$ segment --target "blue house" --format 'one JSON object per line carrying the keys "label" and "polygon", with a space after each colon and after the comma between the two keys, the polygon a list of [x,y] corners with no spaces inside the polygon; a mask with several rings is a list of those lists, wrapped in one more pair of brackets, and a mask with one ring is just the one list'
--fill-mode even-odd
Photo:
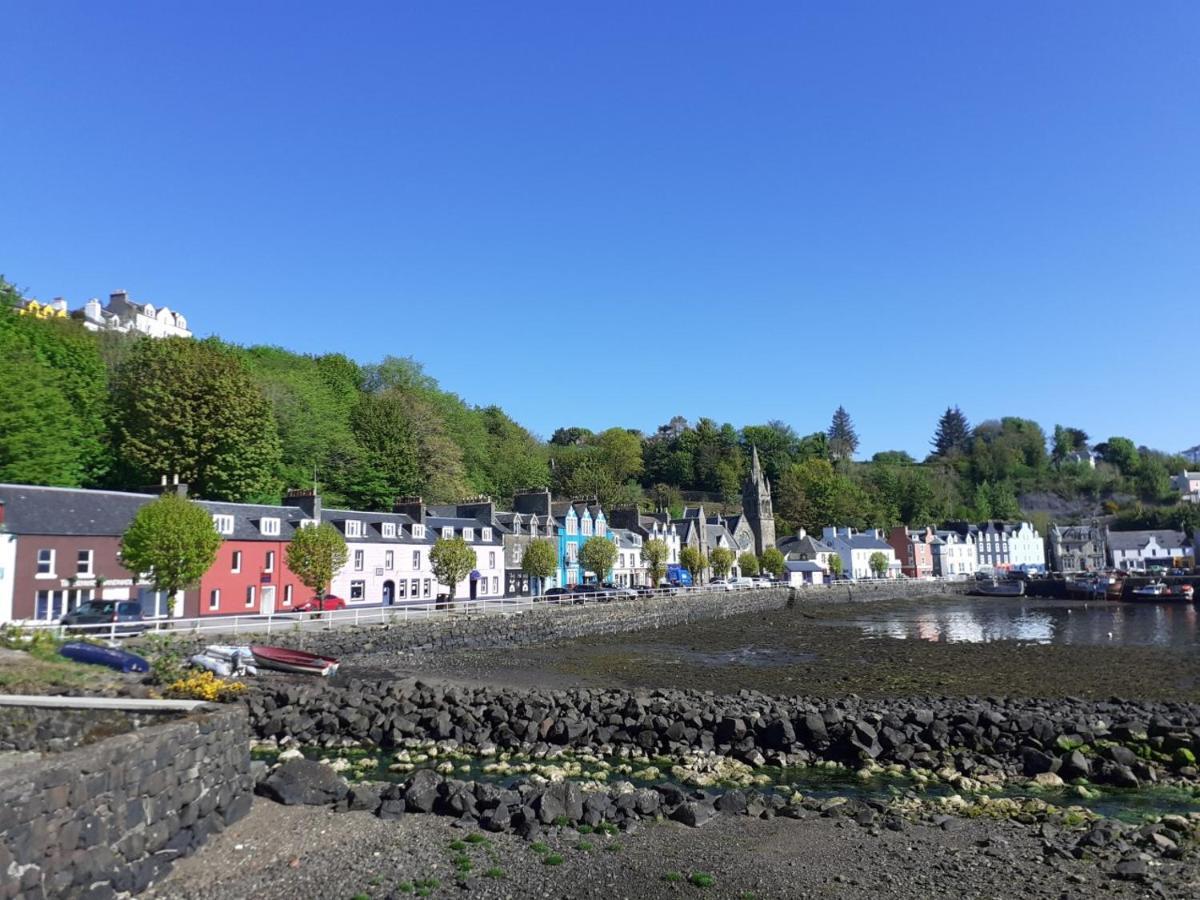
{"label": "blue house", "polygon": [[[605,516],[598,502],[574,501],[570,503],[553,504],[552,510],[554,518],[558,524],[559,548],[559,585],[566,587],[583,583],[596,580],[596,573],[585,572],[579,562],[579,554],[584,543],[594,535],[614,540]],[[611,573],[605,573],[607,580],[611,580]]]}

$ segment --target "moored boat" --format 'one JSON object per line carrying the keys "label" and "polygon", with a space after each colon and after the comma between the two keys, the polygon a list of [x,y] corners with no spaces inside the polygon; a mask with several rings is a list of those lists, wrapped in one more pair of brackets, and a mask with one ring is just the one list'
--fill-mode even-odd
{"label": "moored boat", "polygon": [[285,672],[331,676],[336,673],[339,663],[337,659],[312,654],[287,648],[250,645],[250,651],[259,667]]}
{"label": "moored boat", "polygon": [[1171,586],[1161,581],[1156,581],[1135,589],[1129,594],[1132,600],[1146,602],[1167,602],[1174,601],[1191,602],[1194,598],[1194,587],[1189,584],[1183,584]]}
{"label": "moored boat", "polygon": [[1021,580],[1005,581],[990,580],[992,581],[977,581],[973,588],[969,593],[975,596],[1006,597],[1017,597],[1025,595],[1025,582]]}
{"label": "moored boat", "polygon": [[149,663],[143,658],[127,651],[87,642],[80,642],[65,643],[59,650],[60,655],[78,662],[106,666],[125,673],[141,673],[148,672],[150,668]]}

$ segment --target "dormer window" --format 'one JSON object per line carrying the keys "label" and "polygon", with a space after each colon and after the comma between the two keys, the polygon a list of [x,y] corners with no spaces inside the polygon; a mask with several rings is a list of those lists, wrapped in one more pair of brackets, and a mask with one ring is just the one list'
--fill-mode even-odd
{"label": "dormer window", "polygon": [[389,522],[382,523],[382,536],[385,538],[396,538],[396,527],[395,523]]}
{"label": "dormer window", "polygon": [[347,520],[345,523],[345,532],[346,536],[356,538],[362,536],[362,523],[357,520]]}
{"label": "dormer window", "polygon": [[412,537],[416,539],[424,539],[426,534],[425,525],[423,524],[412,524]]}
{"label": "dormer window", "polygon": [[299,526],[301,528],[315,527],[319,523],[314,519],[305,519],[300,521]]}
{"label": "dormer window", "polygon": [[566,518],[565,526],[567,535],[575,535],[577,532],[577,521],[573,513]]}
{"label": "dormer window", "polygon": [[582,533],[584,536],[588,536],[592,535],[592,520],[586,516],[582,520]]}
{"label": "dormer window", "polygon": [[219,534],[226,535],[231,535],[234,530],[234,518],[232,515],[216,514],[212,516],[214,527]]}
{"label": "dormer window", "polygon": [[464,527],[462,530],[462,536],[464,540],[469,542],[474,540],[474,529],[470,527]]}
{"label": "dormer window", "polygon": [[441,537],[448,540],[454,538],[454,531],[453,527],[446,526],[441,529]]}
{"label": "dormer window", "polygon": [[481,532],[481,540],[485,542],[491,542],[493,538],[492,537],[492,529],[489,527],[484,527]]}
{"label": "dormer window", "polygon": [[263,535],[268,536],[278,536],[280,532],[280,518],[264,518],[260,520],[260,530]]}

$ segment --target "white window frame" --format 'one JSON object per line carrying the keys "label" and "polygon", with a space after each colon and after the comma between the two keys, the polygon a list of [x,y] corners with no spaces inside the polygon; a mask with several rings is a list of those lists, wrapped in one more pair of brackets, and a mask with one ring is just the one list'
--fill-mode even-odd
{"label": "white window frame", "polygon": [[412,570],[418,570],[421,568],[421,550],[414,550],[412,557]]}
{"label": "white window frame", "polygon": [[349,599],[351,602],[365,600],[365,595],[366,583],[364,579],[358,579],[350,581]]}
{"label": "white window frame", "polygon": [[489,569],[496,569],[496,555],[495,551],[489,551]]}
{"label": "white window frame", "polygon": [[232,535],[234,531],[234,527],[235,523],[234,516],[227,514],[213,514],[212,518],[215,530],[222,535]]}
{"label": "white window frame", "polygon": [[566,535],[573,535],[577,534],[578,528],[578,521],[574,515],[570,515],[565,519]]}
{"label": "white window frame", "polygon": [[[36,578],[43,579],[51,579],[56,577],[56,550],[49,548],[41,548],[37,551],[36,562]],[[46,570],[42,571],[45,565]],[[43,555],[47,555],[44,560]]]}
{"label": "white window frame", "polygon": [[394,551],[390,550],[386,550],[384,558],[384,568],[389,571],[394,570]]}
{"label": "white window frame", "polygon": [[354,571],[364,571],[365,563],[365,552],[360,549],[355,549],[353,559]]}
{"label": "white window frame", "polygon": [[361,522],[357,520],[346,520],[345,525],[345,533],[347,537],[352,537],[356,538],[361,537]]}
{"label": "white window frame", "polygon": [[[77,550],[76,573],[79,576],[92,576],[94,573],[94,552],[91,548],[90,549]],[[81,562],[81,558],[86,553],[86,563]]]}
{"label": "white window frame", "polygon": [[208,603],[208,611],[220,610],[220,602],[221,592],[219,588],[215,588],[210,591]]}
{"label": "white window frame", "polygon": [[481,530],[481,540],[485,542],[490,542],[493,540],[492,531],[491,527],[486,527]]}
{"label": "white window frame", "polygon": [[424,524],[418,523],[412,524],[412,536],[416,539],[424,539],[426,535],[426,529]]}
{"label": "white window frame", "polygon": [[474,540],[474,529],[471,527],[464,527],[462,530],[462,536],[464,541],[470,542]]}
{"label": "white window frame", "polygon": [[441,530],[441,537],[444,539],[452,539],[454,536],[454,531],[453,527],[448,526],[444,526]]}
{"label": "white window frame", "polygon": [[581,521],[582,526],[581,531],[583,536],[592,536],[593,532],[593,527],[591,518],[585,516]]}
{"label": "white window frame", "polygon": [[381,531],[384,538],[396,538],[396,527],[395,523],[390,522],[382,523]]}
{"label": "white window frame", "polygon": [[272,517],[270,518],[264,518],[260,520],[260,531],[265,536],[278,536],[280,533],[280,519]]}
{"label": "white window frame", "polygon": [[291,606],[293,597],[293,585],[289,583],[284,586],[282,605],[287,606]]}
{"label": "white window frame", "polygon": [[269,573],[274,571],[275,557],[275,550],[268,550],[265,559],[264,571]]}
{"label": "white window frame", "polygon": [[242,569],[242,550],[233,550],[231,558],[231,574],[239,574]]}
{"label": "white window frame", "polygon": [[256,595],[257,593],[255,585],[252,584],[247,586],[246,593],[246,609],[254,608],[256,603]]}

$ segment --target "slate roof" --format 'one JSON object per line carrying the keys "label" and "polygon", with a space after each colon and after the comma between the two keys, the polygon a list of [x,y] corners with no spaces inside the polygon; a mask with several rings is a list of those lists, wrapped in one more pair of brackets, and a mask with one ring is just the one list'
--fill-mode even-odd
{"label": "slate roof", "polygon": [[[223,514],[232,516],[234,520],[234,531],[229,534],[222,534],[223,539],[249,541],[257,540],[272,541],[289,541],[299,527],[301,522],[308,518],[305,512],[298,507],[269,505],[231,503],[216,501],[196,501],[213,515]],[[262,533],[260,523],[263,518],[275,518],[280,520],[279,535],[266,535]]]}
{"label": "slate roof", "polygon": [[611,529],[618,547],[622,549],[640,550],[642,546],[642,542],[639,535],[628,529]]}
{"label": "slate roof", "polygon": [[1129,531],[1125,532],[1113,531],[1109,533],[1109,547],[1115,551],[1142,550],[1153,536],[1157,543],[1164,550],[1181,550],[1187,542],[1187,537],[1184,532],[1169,530],[1147,530],[1145,531]]}
{"label": "slate roof", "polygon": [[794,534],[777,541],[777,548],[786,555],[793,554],[815,558],[818,553],[834,553],[833,548],[809,534],[801,538]]}
{"label": "slate roof", "polygon": [[0,484],[0,499],[5,505],[5,523],[2,529],[14,534],[121,536],[141,507],[155,499],[158,495],[9,484]]}
{"label": "slate roof", "polygon": [[824,572],[824,570],[818,563],[808,560],[785,560],[785,569],[790,572]]}

